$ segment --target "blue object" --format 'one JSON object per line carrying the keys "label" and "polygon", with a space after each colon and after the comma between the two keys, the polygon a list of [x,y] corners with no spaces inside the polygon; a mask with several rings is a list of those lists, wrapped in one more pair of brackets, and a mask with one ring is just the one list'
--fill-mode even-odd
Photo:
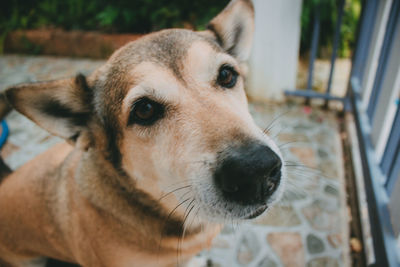
{"label": "blue object", "polygon": [[7,139],[9,133],[9,129],[7,124],[5,120],[3,120],[2,122],[1,120],[0,126],[1,124],[2,131],[0,137],[0,149],[2,148]]}

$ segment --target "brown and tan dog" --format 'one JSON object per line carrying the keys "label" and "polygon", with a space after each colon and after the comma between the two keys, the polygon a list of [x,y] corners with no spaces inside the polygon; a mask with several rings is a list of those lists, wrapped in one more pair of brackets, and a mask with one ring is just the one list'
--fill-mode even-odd
{"label": "brown and tan dog", "polygon": [[183,263],[204,248],[208,247],[224,222],[254,218],[264,212],[280,195],[284,173],[279,149],[255,124],[249,113],[244,88],[244,62],[249,58],[254,28],[252,3],[248,0],[233,0],[209,25],[206,31],[200,32],[178,29],[166,30],[150,34],[123,47],[113,54],[106,64],[86,78],[82,75],[69,79],[18,85],[6,90],[6,97],[14,108],[50,132],[67,140],[65,144],[59,144],[0,180],[0,266],[37,266],[47,257],[91,267],[106,266],[174,266],[178,262]]}

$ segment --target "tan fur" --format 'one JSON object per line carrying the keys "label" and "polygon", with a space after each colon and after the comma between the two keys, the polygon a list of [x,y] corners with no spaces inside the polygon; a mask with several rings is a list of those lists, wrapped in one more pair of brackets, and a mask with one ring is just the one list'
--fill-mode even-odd
{"label": "tan fur", "polygon": [[[0,185],[0,265],[23,266],[42,257],[50,257],[87,266],[171,266],[184,262],[201,250],[210,246],[212,238],[219,232],[222,220],[213,222],[215,209],[203,201],[209,193],[212,199],[211,173],[218,153],[230,144],[245,142],[249,137],[267,144],[277,151],[276,145],[257,128],[248,111],[247,100],[243,89],[245,70],[242,63],[247,59],[251,48],[253,28],[253,8],[250,1],[235,0],[210,23],[210,30],[198,33],[186,30],[166,30],[146,36],[121,48],[105,64],[86,79],[82,76],[70,79],[14,86],[6,91],[7,98],[16,109],[50,132],[66,139],[68,143],[57,145],[26,164],[5,178]],[[164,118],[151,127],[127,124],[133,102],[143,95],[168,104]],[[216,85],[216,77],[221,64],[230,64],[239,74],[237,83],[233,89],[225,89]],[[176,189],[183,185],[189,185],[190,190]]]}

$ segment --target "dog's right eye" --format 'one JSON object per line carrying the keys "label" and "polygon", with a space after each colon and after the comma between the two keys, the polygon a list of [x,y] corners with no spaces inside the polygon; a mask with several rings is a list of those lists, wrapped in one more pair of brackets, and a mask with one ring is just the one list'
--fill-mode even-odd
{"label": "dog's right eye", "polygon": [[219,70],[219,73],[217,79],[217,84],[225,88],[233,88],[236,84],[238,76],[238,74],[231,65],[222,65]]}
{"label": "dog's right eye", "polygon": [[132,106],[128,122],[128,126],[133,124],[137,124],[145,126],[149,126],[153,124],[158,120],[163,117],[164,113],[164,108],[161,104],[147,98],[143,98],[136,101]]}

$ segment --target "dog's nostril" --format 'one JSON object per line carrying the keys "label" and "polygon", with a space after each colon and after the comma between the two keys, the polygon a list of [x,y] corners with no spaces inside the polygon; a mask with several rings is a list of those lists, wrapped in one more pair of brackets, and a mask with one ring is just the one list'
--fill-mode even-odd
{"label": "dog's nostril", "polygon": [[274,167],[271,171],[270,170],[269,177],[277,177],[279,175],[281,168],[280,166],[278,166]]}
{"label": "dog's nostril", "polygon": [[276,188],[277,184],[271,181],[268,181],[267,184],[267,188],[268,194],[272,194]]}
{"label": "dog's nostril", "polygon": [[278,158],[277,158],[274,165],[271,169],[268,175],[270,177],[275,178],[279,178],[281,170],[282,164],[280,159]]}

